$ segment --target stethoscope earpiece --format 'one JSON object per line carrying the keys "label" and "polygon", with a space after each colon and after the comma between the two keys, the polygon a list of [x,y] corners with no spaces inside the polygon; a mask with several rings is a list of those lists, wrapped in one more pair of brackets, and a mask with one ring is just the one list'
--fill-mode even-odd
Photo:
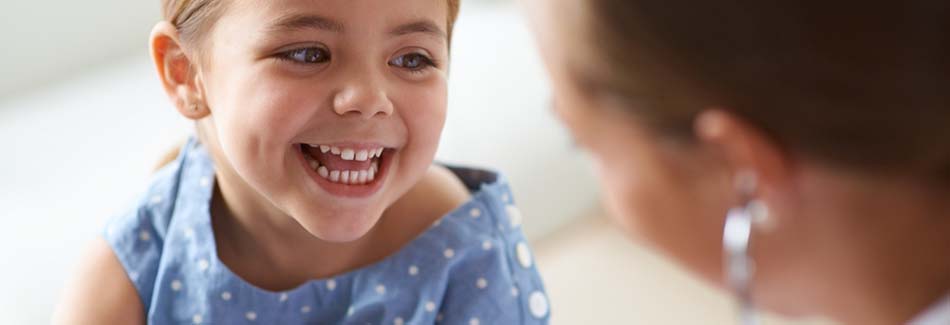
{"label": "stethoscope earpiece", "polygon": [[730,209],[726,217],[723,232],[724,271],[727,283],[739,301],[739,325],[754,325],[759,324],[751,297],[751,285],[754,272],[754,262],[749,255],[750,240],[755,215],[761,215],[767,210],[762,202],[751,199],[756,187],[756,179],[753,173],[744,172],[737,175],[736,180],[736,187],[745,205]]}

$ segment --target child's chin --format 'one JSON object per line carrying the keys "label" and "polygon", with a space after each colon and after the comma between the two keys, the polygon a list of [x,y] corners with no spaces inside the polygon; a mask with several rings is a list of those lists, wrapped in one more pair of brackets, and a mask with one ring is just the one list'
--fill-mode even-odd
{"label": "child's chin", "polygon": [[352,215],[316,216],[307,220],[298,220],[303,227],[313,236],[325,241],[330,242],[342,243],[355,241],[366,235],[375,225],[379,218],[365,215]]}

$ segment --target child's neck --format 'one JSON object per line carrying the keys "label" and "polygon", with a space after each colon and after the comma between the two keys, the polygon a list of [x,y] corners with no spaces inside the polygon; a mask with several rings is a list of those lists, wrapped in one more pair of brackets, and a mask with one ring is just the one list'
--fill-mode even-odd
{"label": "child's neck", "polygon": [[324,241],[312,235],[294,220],[275,209],[269,211],[250,204],[258,200],[229,185],[225,177],[220,177],[212,200],[211,217],[217,253],[222,262],[245,280],[263,289],[278,291],[290,289],[312,279],[329,277],[368,264],[374,256],[374,248],[381,232],[380,223],[358,240],[345,243],[336,243]]}
{"label": "child's neck", "polygon": [[251,203],[262,201],[252,190],[241,184],[232,184],[228,176],[219,174],[211,206],[211,217],[217,252],[221,261],[244,280],[261,288],[274,291],[291,289],[313,279],[327,278],[377,262],[396,252],[431,227],[432,223],[469,199],[468,191],[451,172],[441,167],[433,167],[412,189],[389,207],[374,227],[360,239],[345,243],[328,242],[315,237],[294,220],[275,208],[260,207]]}

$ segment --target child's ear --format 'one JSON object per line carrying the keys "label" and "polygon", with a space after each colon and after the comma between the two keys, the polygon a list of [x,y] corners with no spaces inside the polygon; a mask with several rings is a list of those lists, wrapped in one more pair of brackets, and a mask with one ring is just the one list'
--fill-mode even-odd
{"label": "child's ear", "polygon": [[208,116],[210,112],[203,95],[202,83],[197,68],[197,62],[192,60],[183,49],[177,30],[173,25],[166,21],[162,21],[153,28],[150,38],[150,51],[160,79],[167,94],[181,114],[190,119],[196,120]]}

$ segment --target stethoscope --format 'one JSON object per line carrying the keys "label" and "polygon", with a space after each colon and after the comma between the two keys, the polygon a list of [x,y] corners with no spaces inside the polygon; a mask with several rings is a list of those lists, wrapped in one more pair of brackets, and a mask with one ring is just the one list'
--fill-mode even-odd
{"label": "stethoscope", "polygon": [[755,325],[759,324],[756,311],[752,302],[751,293],[751,285],[754,272],[754,263],[749,255],[750,239],[754,220],[766,211],[760,201],[752,199],[756,184],[756,180],[753,174],[739,174],[736,180],[736,186],[745,205],[730,209],[727,214],[723,230],[724,271],[727,283],[739,301],[738,312],[738,323],[742,325]]}

